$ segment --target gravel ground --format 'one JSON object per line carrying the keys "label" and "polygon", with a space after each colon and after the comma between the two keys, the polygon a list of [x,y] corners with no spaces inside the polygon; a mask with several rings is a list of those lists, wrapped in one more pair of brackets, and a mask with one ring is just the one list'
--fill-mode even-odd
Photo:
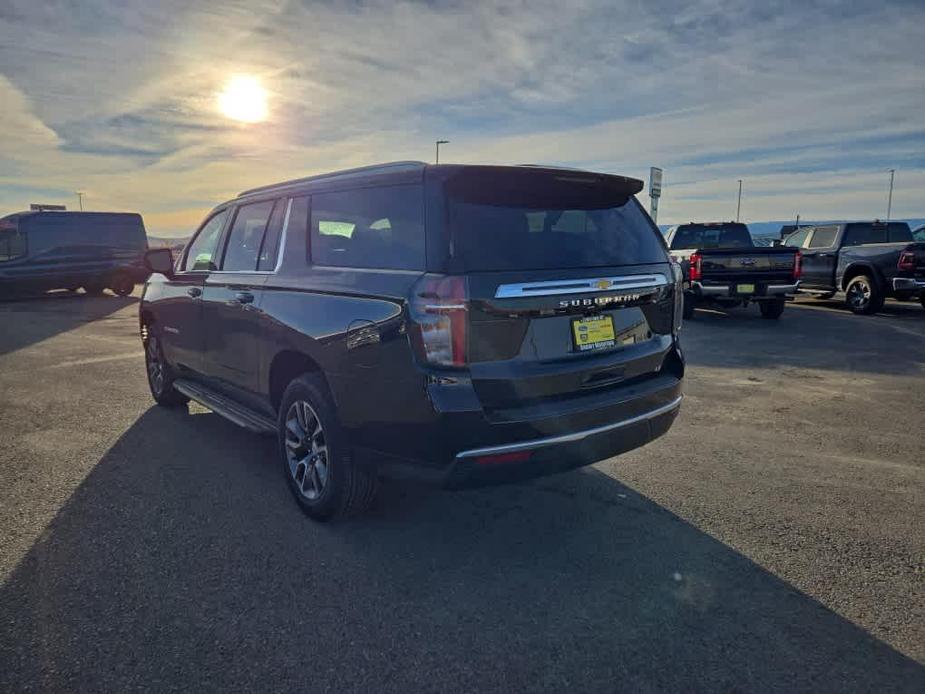
{"label": "gravel ground", "polygon": [[683,412],[669,435],[643,449],[589,468],[525,485],[452,493],[386,485],[371,514],[345,524],[315,525],[290,500],[271,445],[195,405],[189,412],[154,408],[147,391],[136,326],[137,298],[52,296],[0,304],[0,577],[0,691],[493,691],[736,690],[925,691],[925,311],[917,304],[889,303],[880,315],[859,318],[834,302],[798,301],[776,322],[760,320],[756,309],[700,313],[683,328],[689,373]]}

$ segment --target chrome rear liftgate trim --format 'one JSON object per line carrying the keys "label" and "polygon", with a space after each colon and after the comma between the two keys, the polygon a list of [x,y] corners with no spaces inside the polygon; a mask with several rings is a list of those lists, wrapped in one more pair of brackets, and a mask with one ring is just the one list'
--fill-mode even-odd
{"label": "chrome rear liftgate trim", "polygon": [[569,279],[499,285],[496,291],[495,298],[516,298],[539,297],[568,294],[608,292],[624,290],[634,290],[655,288],[669,284],[668,280],[663,274],[648,274],[603,278],[591,278]]}

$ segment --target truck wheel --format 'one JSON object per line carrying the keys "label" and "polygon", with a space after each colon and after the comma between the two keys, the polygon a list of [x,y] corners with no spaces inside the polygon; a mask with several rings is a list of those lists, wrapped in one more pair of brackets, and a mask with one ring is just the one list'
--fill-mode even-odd
{"label": "truck wheel", "polygon": [[90,284],[87,284],[83,286],[84,291],[89,295],[94,296],[101,296],[105,290],[105,286],[103,284],[94,283]]}
{"label": "truck wheel", "polygon": [[866,275],[859,275],[851,279],[846,289],[846,301],[850,310],[856,314],[870,315],[878,312],[883,306],[885,299],[884,293],[873,279]]}
{"label": "truck wheel", "polygon": [[124,272],[118,272],[112,276],[109,282],[109,287],[116,295],[124,297],[132,293],[134,289],[135,284],[131,276]]}
{"label": "truck wheel", "polygon": [[160,341],[160,336],[153,324],[147,328],[148,333],[145,342],[145,358],[148,383],[152,396],[158,405],[165,407],[174,407],[185,404],[190,400],[173,388],[174,375],[171,367],[164,357]]}
{"label": "truck wheel", "polygon": [[758,302],[762,318],[767,319],[779,319],[785,308],[785,300],[782,298],[766,301]]}
{"label": "truck wheel", "polygon": [[358,514],[367,508],[372,501],[378,488],[378,479],[374,471],[364,469],[353,460],[348,442],[341,428],[334,405],[320,376],[306,374],[291,382],[282,397],[278,418],[278,441],[280,458],[288,485],[297,503],[308,516],[318,521]]}
{"label": "truck wheel", "polygon": [[683,308],[682,315],[684,320],[689,320],[694,317],[696,302],[693,296],[685,294],[683,298]]}

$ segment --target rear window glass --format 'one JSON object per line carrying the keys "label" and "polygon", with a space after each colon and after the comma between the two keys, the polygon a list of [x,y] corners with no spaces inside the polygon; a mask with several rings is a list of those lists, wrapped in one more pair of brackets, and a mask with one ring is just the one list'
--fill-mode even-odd
{"label": "rear window glass", "polygon": [[750,248],[754,246],[747,228],[744,224],[725,224],[723,225],[683,225],[678,227],[671,243],[671,250],[700,249],[721,249]]}
{"label": "rear window glass", "polygon": [[26,255],[26,242],[25,235],[20,233],[16,228],[0,228],[0,262],[12,260]]}
{"label": "rear window glass", "polygon": [[908,224],[901,222],[896,223],[882,224],[869,223],[859,224],[848,224],[845,234],[844,246],[853,246],[871,243],[904,242],[912,242],[913,238]]}
{"label": "rear window glass", "polygon": [[477,271],[574,268],[667,262],[665,248],[660,234],[633,196],[576,176],[574,181],[553,178],[519,187],[506,181],[487,181],[481,186],[468,182],[459,189],[447,191],[447,214],[453,246],[453,263],[457,269]]}
{"label": "rear window glass", "polygon": [[348,267],[394,269],[423,269],[425,260],[423,208],[423,188],[419,185],[399,185],[339,192],[313,194],[311,201],[311,220],[310,253],[312,262],[321,265]]}
{"label": "rear window glass", "polygon": [[838,226],[829,226],[827,227],[817,227],[814,232],[809,244],[809,248],[826,248],[834,245],[838,230]]}

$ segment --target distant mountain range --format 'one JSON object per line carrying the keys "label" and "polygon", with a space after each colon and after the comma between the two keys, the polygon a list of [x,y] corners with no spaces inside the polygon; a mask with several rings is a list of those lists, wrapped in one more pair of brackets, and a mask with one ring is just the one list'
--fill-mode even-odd
{"label": "distant mountain range", "polygon": [[[778,238],[782,226],[795,224],[795,220],[792,219],[784,221],[750,222],[748,224],[749,230],[753,238],[770,237]],[[920,218],[916,219],[897,219],[891,221],[902,221],[907,222],[912,230],[925,225],[925,219]],[[811,224],[833,224],[849,220],[808,220],[800,219],[800,225]],[[673,225],[659,225],[660,230],[664,233]]]}
{"label": "distant mountain range", "polygon": [[[778,238],[782,226],[794,224],[794,220],[780,221],[752,222],[748,223],[749,230],[753,238],[759,239],[765,237]],[[149,246],[153,248],[161,247],[182,248],[189,241],[190,237],[182,237],[178,238],[154,236],[149,234],[148,239]],[[915,218],[913,219],[901,219],[892,221],[906,221],[913,230],[925,225],[925,218]],[[805,220],[801,219],[799,224],[819,224],[838,223],[846,220]],[[663,234],[673,225],[658,225]]]}

